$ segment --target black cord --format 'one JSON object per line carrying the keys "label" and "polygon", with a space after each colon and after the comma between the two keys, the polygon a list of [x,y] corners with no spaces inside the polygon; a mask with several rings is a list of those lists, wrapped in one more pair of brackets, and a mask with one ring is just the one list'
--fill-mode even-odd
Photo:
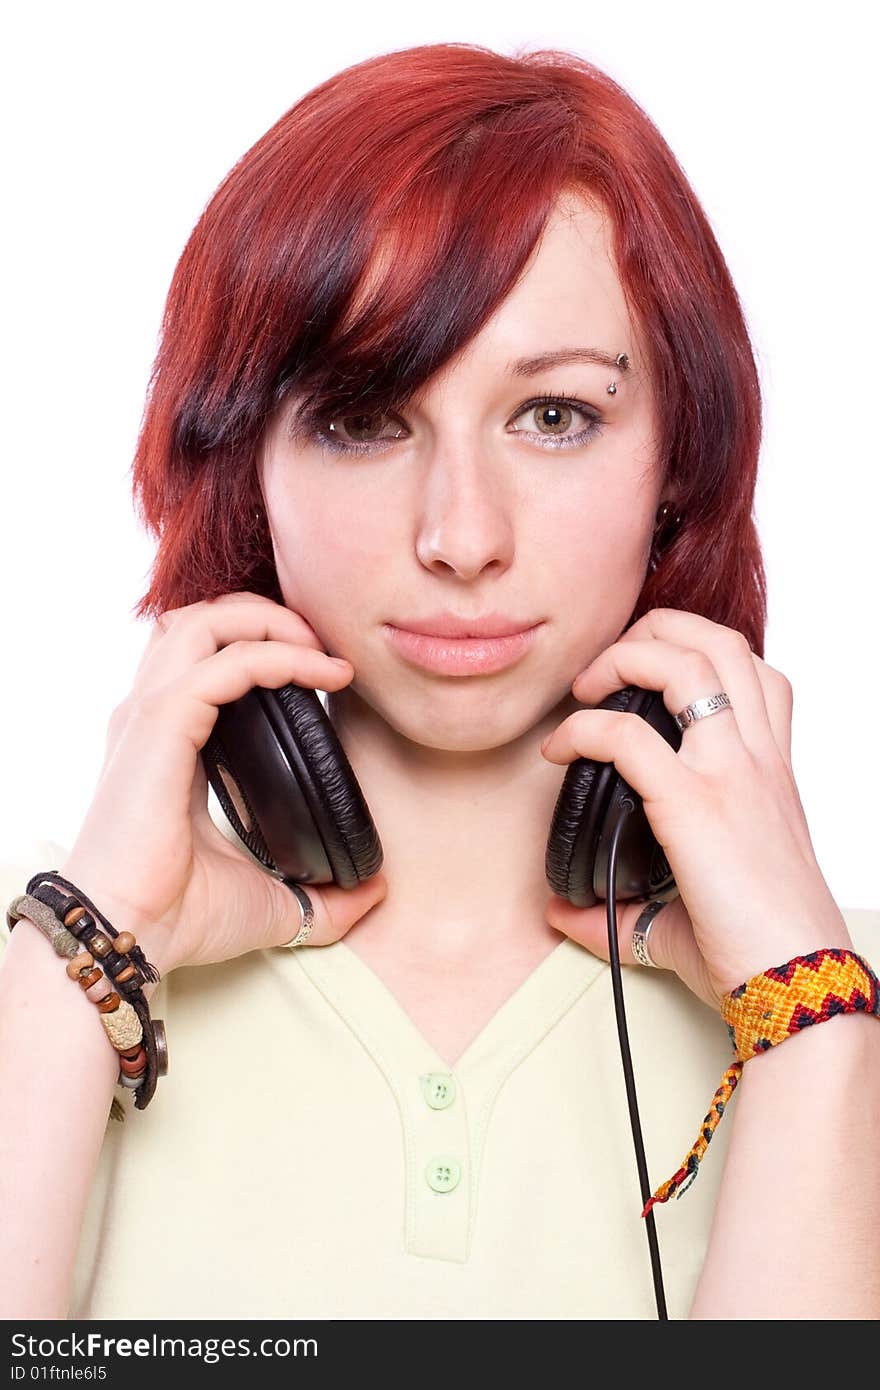
{"label": "black cord", "polygon": [[[623,809],[611,838],[607,871],[608,895],[606,900],[609,950],[615,1008],[630,1118],[635,1149],[643,1207],[651,1197],[651,1193],[641,1132],[626,1022],[618,946],[618,929],[616,907],[616,875],[618,846],[628,814],[635,810],[634,803],[627,797],[622,803]],[[668,1320],[653,1209],[644,1218],[647,1234],[659,1320]]]}

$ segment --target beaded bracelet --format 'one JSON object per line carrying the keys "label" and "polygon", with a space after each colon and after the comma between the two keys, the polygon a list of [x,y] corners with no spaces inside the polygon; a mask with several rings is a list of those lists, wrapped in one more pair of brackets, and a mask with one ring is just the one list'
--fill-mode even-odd
{"label": "beaded bracelet", "polygon": [[641,1211],[644,1218],[655,1204],[681,1197],[697,1176],[699,1164],[723,1114],[728,1101],[739,1082],[745,1062],[812,1024],[825,1022],[838,1014],[861,1012],[880,1018],[880,981],[865,958],[848,949],[831,947],[800,956],[756,975],[723,996],[720,1007],[737,1060],[725,1072],[697,1138],[678,1171],[658,1188]]}
{"label": "beaded bracelet", "polygon": [[[20,918],[27,917],[43,932],[58,955],[68,957],[67,972],[97,1008],[109,1040],[119,1056],[118,1084],[135,1091],[135,1107],[145,1109],[153,1097],[158,1076],[166,1074],[168,1063],[164,1025],[161,1020],[152,1020],[141,986],[144,981],[157,982],[160,974],[145,958],[132,932],[118,932],[81,891],[54,871],[35,874],[28,883],[26,893],[11,900],[6,915],[10,932]],[[123,1121],[126,1112],[114,1097],[110,1117]],[[61,885],[67,892],[59,892],[52,884]],[[95,957],[101,960],[104,970],[97,966]]]}

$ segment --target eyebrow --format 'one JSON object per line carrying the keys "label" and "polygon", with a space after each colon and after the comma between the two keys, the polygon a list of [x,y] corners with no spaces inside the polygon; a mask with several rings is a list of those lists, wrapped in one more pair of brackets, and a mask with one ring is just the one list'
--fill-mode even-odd
{"label": "eyebrow", "polygon": [[616,356],[594,346],[583,348],[565,348],[545,352],[513,361],[508,365],[511,373],[517,376],[534,376],[552,367],[570,362],[587,362],[618,370],[625,369],[618,366]]}

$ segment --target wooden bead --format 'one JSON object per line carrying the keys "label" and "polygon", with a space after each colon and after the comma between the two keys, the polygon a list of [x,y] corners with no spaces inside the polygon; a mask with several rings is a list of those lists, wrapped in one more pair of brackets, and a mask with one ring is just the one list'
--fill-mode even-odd
{"label": "wooden bead", "polygon": [[79,983],[82,989],[86,990],[104,980],[103,972],[99,968],[95,967],[88,974],[84,974],[79,977]]}
{"label": "wooden bead", "polygon": [[73,927],[87,915],[85,910],[81,905],[77,905],[68,911],[64,918],[64,925],[69,929]]}
{"label": "wooden bead", "polygon": [[121,1000],[119,1006],[115,1011],[102,1014],[101,1020],[111,1044],[118,1051],[127,1051],[141,1042],[143,1035],[143,1028],[137,1012],[127,1000]]}
{"label": "wooden bead", "polygon": [[112,1013],[119,1007],[120,1001],[120,996],[113,991],[108,998],[100,1002],[97,1007],[102,1014]]}
{"label": "wooden bead", "polygon": [[116,1049],[119,1051],[120,1057],[123,1057],[127,1060],[132,1060],[138,1056],[139,1052],[143,1050],[143,1046],[139,1043],[130,1047]]}
{"label": "wooden bead", "polygon": [[105,934],[101,932],[96,932],[89,945],[90,951],[97,957],[102,959],[108,955],[113,949],[112,944]]}
{"label": "wooden bead", "polygon": [[107,977],[101,974],[101,978],[91,986],[85,989],[86,996],[95,1003],[99,1003],[110,996],[112,992],[112,982],[108,981]]}
{"label": "wooden bead", "polygon": [[125,968],[114,975],[114,982],[120,984],[124,983],[138,976],[138,971],[136,966],[132,964],[128,964]]}
{"label": "wooden bead", "polygon": [[133,934],[127,931],[124,931],[119,933],[112,943],[113,950],[120,954],[127,954],[136,945],[136,939]]}
{"label": "wooden bead", "polygon": [[94,958],[87,952],[81,952],[71,959],[66,966],[66,971],[69,977],[73,980],[78,980],[79,976],[81,970],[91,969],[94,965]]}
{"label": "wooden bead", "polygon": [[131,1077],[121,1073],[118,1079],[118,1083],[127,1088],[136,1089],[142,1084],[146,1074],[145,1071],[137,1077]]}
{"label": "wooden bead", "polygon": [[142,1046],[135,1057],[131,1059],[126,1058],[120,1054],[119,1062],[121,1071],[128,1076],[138,1076],[145,1069],[147,1060],[145,1051]]}

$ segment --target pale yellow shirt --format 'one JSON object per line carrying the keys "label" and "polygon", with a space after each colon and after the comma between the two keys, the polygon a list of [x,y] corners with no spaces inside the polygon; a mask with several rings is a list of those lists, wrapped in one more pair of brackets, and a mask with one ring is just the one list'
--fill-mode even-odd
{"label": "pale yellow shirt", "polygon": [[[655,1319],[650,1261],[625,1091],[608,964],[563,936],[559,944],[502,1006],[452,1066],[436,1052],[378,977],[346,944],[253,952],[223,964],[175,970],[157,987],[150,1010],[166,1022],[170,1068],[145,1112],[134,1110],[131,1092],[116,1088],[128,1111],[124,1123],[109,1122],[87,1210],[76,1265],[70,1318],[573,1319]],[[651,1190],[681,1166],[732,1055],[726,1024],[671,972],[630,966],[623,974],[629,1034]],[[669,1317],[686,1319],[702,1267],[737,1101],[735,1094],[686,1194],[654,1209]],[[66,852],[44,841],[1,868],[3,937],[6,906],[36,870],[58,867]],[[844,913],[857,950],[880,966],[880,912],[853,910]]]}

